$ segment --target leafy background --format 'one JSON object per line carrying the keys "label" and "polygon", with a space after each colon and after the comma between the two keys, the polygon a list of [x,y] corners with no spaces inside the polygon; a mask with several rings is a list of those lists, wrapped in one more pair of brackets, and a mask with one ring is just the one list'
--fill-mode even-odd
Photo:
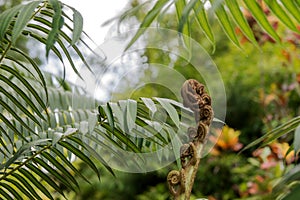
{"label": "leafy background", "polygon": [[[91,99],[83,89],[65,81],[65,66],[68,62],[75,74],[78,70],[73,57],[79,58],[89,68],[89,63],[85,60],[84,49],[88,49],[84,34],[80,36],[82,26],[81,15],[74,9],[57,1],[48,1],[37,1],[20,5],[20,1],[13,1],[2,5],[0,18],[1,58],[0,93],[1,97],[0,134],[0,173],[1,197],[8,199],[22,199],[26,197],[30,199],[61,199],[65,197],[71,199],[167,199],[169,195],[166,187],[165,178],[169,170],[176,168],[176,163],[158,171],[144,174],[129,174],[112,170],[105,162],[106,156],[113,155],[116,147],[137,152],[147,151],[157,144],[164,145],[168,138],[158,134],[150,141],[140,141],[134,137],[128,137],[121,124],[121,120],[128,120],[127,124],[131,123],[126,116],[117,114],[113,109],[114,103],[104,104]],[[236,198],[269,199],[279,198],[292,199],[299,193],[298,177],[299,169],[297,158],[299,147],[299,86],[300,82],[299,55],[299,1],[210,1],[212,8],[205,10],[202,1],[163,1],[130,1],[128,10],[117,18],[117,24],[129,28],[135,25],[135,21],[141,21],[140,28],[146,28],[155,23],[160,26],[176,30],[194,38],[208,50],[219,68],[226,88],[227,108],[226,126],[211,153],[202,160],[193,192],[194,197],[205,197],[209,199],[232,199]],[[173,98],[167,89],[149,85],[136,92],[132,97],[139,101],[121,101],[116,105],[134,114],[140,123],[132,126],[137,130],[143,129],[143,123],[150,125],[159,119],[151,118],[149,123],[150,111],[139,97],[144,96],[151,97],[155,96]],[[46,60],[44,56],[31,57],[27,44],[34,40],[39,42],[46,50],[41,50],[47,59],[56,58],[60,68],[61,76],[44,72],[39,66]],[[169,59],[153,49],[148,49],[140,55],[140,59],[147,57],[147,62],[168,63]],[[87,145],[83,144],[88,141],[96,147],[106,147],[107,155],[100,155]],[[128,47],[132,44],[144,33],[142,29],[133,35]],[[178,59],[172,64],[175,69],[187,64],[184,60]],[[193,77],[193,70],[181,71],[188,78]],[[126,89],[117,95],[119,100],[126,96]],[[185,48],[189,49],[189,41],[184,39]],[[174,123],[171,115],[166,123]],[[65,9],[71,11],[71,15],[65,14]],[[6,10],[14,5],[19,5],[11,10]],[[85,140],[85,134],[91,137]],[[211,136],[208,140],[217,140]],[[248,8],[240,11],[239,7]]]}

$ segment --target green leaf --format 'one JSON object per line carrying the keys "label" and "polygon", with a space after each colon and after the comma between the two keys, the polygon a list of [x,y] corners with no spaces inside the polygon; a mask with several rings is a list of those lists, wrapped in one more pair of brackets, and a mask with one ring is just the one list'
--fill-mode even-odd
{"label": "green leaf", "polygon": [[6,200],[13,200],[13,198],[3,190],[1,188],[0,193],[1,194],[5,197]]}
{"label": "green leaf", "polygon": [[157,110],[155,103],[149,98],[141,98],[141,99],[146,106],[151,112],[152,118],[153,116],[153,115]]}
{"label": "green leaf", "polygon": [[276,32],[272,26],[269,22],[265,14],[259,5],[256,1],[244,1],[244,2],[258,23],[273,39],[279,43],[280,43],[280,39]]}
{"label": "green leaf", "polygon": [[57,40],[57,36],[59,35],[60,30],[62,27],[64,23],[64,18],[63,20],[62,14],[61,3],[57,0],[49,0],[50,3],[53,8],[54,12],[54,14],[52,18],[52,28],[49,34],[48,34],[46,46],[46,56],[48,59],[49,53],[49,52],[52,48]]}
{"label": "green leaf", "polygon": [[230,40],[238,47],[240,47],[240,44],[238,40],[233,27],[226,12],[223,4],[222,3],[222,2],[215,0],[210,0],[211,3],[214,9],[216,15],[223,29]]}
{"label": "green leaf", "polygon": [[29,112],[15,97],[8,92],[2,87],[0,85],[0,92],[2,93],[11,100],[14,104],[15,105],[27,116],[37,124],[40,126],[41,126],[40,122],[36,119],[36,117]]}
{"label": "green leaf", "polygon": [[245,35],[254,45],[258,47],[258,45],[252,30],[249,25],[244,15],[241,11],[239,4],[238,5],[237,1],[227,0],[225,0],[226,4],[229,9],[232,16],[234,20],[241,30]]}
{"label": "green leaf", "polygon": [[[141,153],[141,151],[127,136],[122,133],[119,129],[115,128],[113,134],[111,131],[111,134],[117,137],[122,143],[126,144],[126,146],[134,152],[139,153]],[[109,126],[108,128],[107,123],[104,123],[100,125],[105,128],[109,131],[110,131]]]}
{"label": "green leaf", "polygon": [[[276,15],[278,19],[282,22],[289,28],[294,31],[299,32],[295,25],[285,11],[281,6],[276,0],[265,0],[265,2],[272,12]],[[291,0],[290,2],[292,2]]]}
{"label": "green leaf", "polygon": [[27,197],[31,199],[35,199],[34,198],[21,184],[18,183],[20,182],[14,181],[16,180],[6,178],[5,181],[9,182],[17,188]]}
{"label": "green leaf", "polygon": [[0,40],[2,43],[5,34],[10,24],[14,18],[20,10],[23,7],[27,5],[18,5],[10,9],[8,9],[1,13],[0,18],[1,23],[0,30]]}
{"label": "green leaf", "polygon": [[287,172],[278,183],[274,186],[273,191],[275,192],[279,192],[281,191],[287,186],[291,183],[295,181],[299,181],[300,179],[300,165],[296,165],[296,166]]}
{"label": "green leaf", "polygon": [[137,102],[133,100],[129,99],[127,101],[126,112],[125,123],[127,126],[129,132],[136,126],[135,121],[136,121],[137,111]]}
{"label": "green leaf", "polygon": [[[177,15],[179,20],[178,31],[181,32],[183,31],[185,25],[188,21],[189,17],[189,15],[191,11],[195,6],[198,1],[199,3],[199,0],[190,0],[187,5],[185,5],[185,1],[176,1],[178,7],[176,7],[177,11]],[[181,8],[184,7],[183,9]]]}
{"label": "green leaf", "polygon": [[4,76],[0,74],[0,81],[2,81],[8,85],[15,91],[16,91],[18,95],[20,95],[24,101],[28,104],[37,115],[43,119],[45,119],[43,115],[41,114],[41,110],[36,107],[38,106],[36,106],[28,95],[24,93],[24,91],[10,80]]}
{"label": "green leaf", "polygon": [[8,120],[1,112],[0,115],[0,120],[4,122],[6,126],[8,126],[16,135],[21,136],[19,137],[26,141],[28,141],[18,129],[16,129],[16,127],[12,124],[10,120]]}
{"label": "green leaf", "polygon": [[108,103],[105,105],[101,106],[105,112],[108,120],[109,126],[110,124],[111,132],[114,132],[114,125],[115,121],[114,123],[114,118],[113,114],[112,109],[109,103]]}
{"label": "green leaf", "polygon": [[158,131],[153,128],[155,127],[153,127],[147,123],[142,119],[139,117],[137,117],[136,121],[137,125],[138,125],[143,128],[158,139],[164,143],[162,144],[168,144],[168,142]]}
{"label": "green leaf", "polygon": [[197,1],[194,7],[193,7],[196,19],[201,28],[208,39],[212,44],[214,47],[215,49],[215,40],[214,35],[211,29],[211,27],[209,23],[207,18],[206,11],[202,2],[201,1]]}
{"label": "green leaf", "polygon": [[4,64],[0,65],[0,69],[4,70],[10,73],[15,77],[21,81],[24,85],[31,93],[35,98],[41,107],[45,110],[47,109],[46,105],[45,104],[36,91],[36,89],[34,89],[28,81],[19,73],[17,71],[6,65],[2,65]]}
{"label": "green leaf", "polygon": [[72,39],[72,43],[70,44],[74,45],[80,38],[81,34],[83,30],[83,18],[81,14],[75,9],[71,9],[73,10],[73,28]]}
{"label": "green leaf", "polygon": [[280,1],[282,4],[289,12],[297,21],[299,24],[300,22],[300,11],[298,5],[299,7],[299,1],[298,3],[295,1],[289,0],[291,1],[285,0]]}
{"label": "green leaf", "polygon": [[87,144],[86,143],[85,147],[92,156],[93,154],[93,157],[100,161],[109,172],[114,176],[115,176],[115,175],[111,167],[110,168],[107,162],[106,162],[100,154]]}
{"label": "green leaf", "polygon": [[[69,62],[70,63],[73,70],[81,79],[83,79],[79,72],[78,71],[72,58],[63,41],[59,38],[57,38],[56,42],[58,43],[60,47],[63,51]],[[34,28],[47,34],[50,34],[50,31],[47,29],[41,26],[33,24],[29,24],[28,26]],[[61,54],[55,46],[52,46],[51,49],[64,65],[64,71],[65,69],[64,61]],[[31,36],[36,39],[45,44],[48,42],[45,39],[38,36],[32,33],[30,33]],[[73,48],[82,60],[84,63],[85,61],[85,60],[83,56],[80,52],[80,51],[76,46],[72,46]],[[68,37],[62,32],[61,33],[62,37],[68,40],[68,42],[71,42],[71,39]],[[40,22],[43,23],[47,24],[46,20],[42,19],[36,17],[35,19]],[[87,64],[85,65],[89,67]],[[90,67],[89,70],[91,71]],[[65,70],[64,73],[65,75]]]}
{"label": "green leaf", "polygon": [[31,142],[26,143],[23,145],[21,147],[16,153],[14,153],[13,157],[11,157],[8,161],[3,164],[0,164],[0,170],[4,168],[5,169],[9,168],[10,165],[16,161],[24,154],[29,151],[32,151],[29,149],[37,145],[40,145],[50,140],[51,139],[39,139]]}
{"label": "green leaf", "polygon": [[[79,186],[77,182],[70,172],[66,170],[66,168],[57,161],[56,158],[52,157],[49,153],[45,152],[42,152],[41,155],[53,164],[55,170],[53,171],[57,171],[60,170],[61,172],[61,174],[56,173],[58,174],[57,175],[63,179],[62,183],[67,183],[66,186],[71,186],[71,187],[69,188],[73,188],[72,185],[68,183],[70,183],[70,182],[77,186],[78,189],[79,187]],[[44,161],[41,162],[45,163]],[[49,170],[46,168],[45,168],[45,169]]]}
{"label": "green leaf", "polygon": [[179,129],[180,122],[178,114],[176,110],[168,101],[169,100],[166,100],[162,98],[155,98],[162,106],[167,112],[174,123]]}
{"label": "green leaf", "polygon": [[[56,191],[60,193],[60,194],[64,196],[64,194],[61,188],[56,184],[54,180],[52,180],[48,174],[49,173],[46,173],[37,167],[37,166],[30,163],[27,163],[25,166],[37,175]],[[38,186],[39,189],[43,192],[44,192],[42,187],[40,186]],[[32,181],[31,178],[30,181]],[[24,172],[23,174],[25,175]],[[29,178],[28,176],[27,178]]]}
{"label": "green leaf", "polygon": [[130,48],[129,47],[133,45],[133,44],[145,31],[151,24],[158,15],[163,8],[169,1],[170,0],[158,0],[151,10],[150,10],[144,18],[137,32],[126,47],[125,50],[125,51]]}
{"label": "green leaf", "polygon": [[12,35],[12,43],[14,44],[24,28],[32,17],[34,13],[34,11],[41,2],[42,1],[34,1],[32,2],[27,4],[20,9],[20,13],[19,13],[16,21],[13,28]]}
{"label": "green leaf", "polygon": [[172,128],[167,127],[167,129],[166,129],[171,137],[171,143],[173,151],[175,156],[178,168],[179,168],[183,167],[181,166],[180,157],[180,148],[182,145],[182,143],[177,135]]}
{"label": "green leaf", "polygon": [[295,186],[294,186],[288,194],[281,199],[283,200],[295,200],[299,198],[300,194],[300,186],[299,184]]}
{"label": "green leaf", "polygon": [[[124,158],[118,151],[119,150],[115,150],[114,145],[118,147],[119,147],[119,144],[111,138],[109,138],[105,137],[110,140],[107,142],[103,141],[103,137],[98,137],[98,135],[89,135],[91,134],[84,136],[87,138],[91,141],[96,144],[97,147],[95,148],[99,147],[100,149],[104,149],[113,154],[113,157],[117,158],[119,161],[123,161],[122,164],[123,165],[128,166],[125,159]],[[95,132],[98,134],[102,136],[104,135],[102,131],[97,128],[96,127]]]}
{"label": "green leaf", "polygon": [[19,182],[21,182],[24,187],[29,190],[30,193],[37,199],[42,200],[38,194],[36,192],[29,182],[26,181],[24,177],[16,173],[12,173],[11,175],[16,178]]}
{"label": "green leaf", "polygon": [[242,151],[243,151],[252,147],[258,144],[263,142],[264,143],[260,146],[266,145],[278,138],[285,134],[290,132],[296,129],[300,123],[300,116],[298,116],[272,130],[266,133],[261,137],[252,142],[242,149]]}
{"label": "green leaf", "polygon": [[79,158],[91,168],[98,176],[99,178],[100,176],[99,172],[98,170],[94,163],[92,162],[90,158],[85,155],[82,151],[71,144],[69,142],[65,141],[59,141],[58,144],[59,144],[67,149]]}
{"label": "green leaf", "polygon": [[187,49],[190,51],[191,46],[190,42],[190,24],[188,18],[189,20],[189,14],[191,10],[194,5],[195,1],[191,0],[187,6],[186,5],[186,1],[184,0],[176,0],[175,2],[175,6],[177,15],[178,23],[178,32],[183,34],[179,35],[181,36]]}
{"label": "green leaf", "polygon": [[9,191],[14,197],[14,199],[21,200],[23,200],[23,198],[9,185],[5,183],[1,182],[0,181],[0,186],[1,186]]}
{"label": "green leaf", "polygon": [[300,148],[300,126],[299,124],[295,130],[294,135],[294,139],[293,141],[295,153],[296,154],[299,152]]}
{"label": "green leaf", "polygon": [[99,122],[100,120],[100,122],[104,121],[107,117],[105,112],[102,106],[98,106],[98,114],[100,118]]}
{"label": "green leaf", "polygon": [[[90,71],[92,72],[91,68],[90,67],[85,58],[80,50],[76,45],[72,45],[72,40],[65,32],[61,31],[60,34],[72,47],[83,62]],[[96,55],[98,54],[92,50],[84,41],[80,39],[80,40],[85,46],[86,47],[92,52]],[[51,13],[46,11],[47,10],[43,10],[40,12],[50,17],[53,15]],[[65,25],[72,33],[73,31],[73,29],[66,24]],[[72,21],[73,20],[66,15],[64,15],[64,16]],[[92,40],[89,36],[85,35],[91,40]],[[44,18],[39,18],[42,20],[44,20]],[[45,21],[47,21],[46,19]],[[51,25],[50,26],[51,28]]]}
{"label": "green leaf", "polygon": [[[24,176],[28,178],[33,185],[39,189],[42,193],[46,195],[49,199],[54,200],[52,196],[49,192],[35,177],[29,172],[23,168],[20,168],[19,170]],[[43,172],[42,174],[45,176],[46,176]],[[32,167],[35,168],[37,167]],[[29,166],[31,166],[30,164]],[[59,191],[58,189],[57,191]],[[27,166],[28,168],[28,165]],[[59,187],[58,188],[59,190]]]}
{"label": "green leaf", "polygon": [[[101,135],[104,139],[106,138],[109,142],[109,143],[112,147],[113,148],[114,146],[119,148],[122,149],[123,149],[123,148],[122,144],[118,143],[111,135],[113,135],[109,133],[111,133],[108,129],[108,132],[105,127],[106,126],[108,125],[102,124],[101,123],[101,128],[95,128],[95,130],[94,130],[97,134]],[[88,134],[86,137],[90,137]],[[103,128],[104,130],[101,129]],[[108,133],[105,132],[107,131]]]}
{"label": "green leaf", "polygon": [[3,101],[2,100],[1,98],[0,101],[0,105],[10,113],[21,125],[27,129],[32,133],[35,134],[34,130],[27,125],[21,118],[17,112],[11,108],[11,106],[7,104]]}
{"label": "green leaf", "polygon": [[46,96],[46,100],[48,100],[48,92],[45,79],[44,76],[39,67],[33,59],[25,53],[20,50],[16,48],[11,48],[11,50],[12,50],[19,53],[21,55],[30,63],[35,70],[35,71],[38,75],[38,76],[40,79],[42,83]]}
{"label": "green leaf", "polygon": [[62,153],[56,148],[52,148],[51,151],[55,153],[63,162],[65,164],[77,175],[83,179],[87,182],[90,183],[88,179],[82,175],[83,174],[79,172],[76,168]]}

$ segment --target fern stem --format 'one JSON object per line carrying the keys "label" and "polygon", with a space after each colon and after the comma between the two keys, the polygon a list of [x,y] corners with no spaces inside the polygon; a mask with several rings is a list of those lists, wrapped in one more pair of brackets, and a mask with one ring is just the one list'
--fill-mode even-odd
{"label": "fern stem", "polygon": [[12,44],[9,40],[9,43],[7,47],[4,51],[0,58],[0,64],[11,47],[12,45]]}
{"label": "fern stem", "polygon": [[42,8],[46,7],[47,6],[47,2],[45,1],[42,6],[39,7],[37,11],[34,12],[31,18],[31,19],[35,18],[33,17],[40,12]]}

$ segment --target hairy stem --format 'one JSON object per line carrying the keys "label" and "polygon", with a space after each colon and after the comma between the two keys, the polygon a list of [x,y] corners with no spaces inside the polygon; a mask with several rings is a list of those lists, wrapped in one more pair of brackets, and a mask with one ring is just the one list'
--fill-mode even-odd
{"label": "hairy stem", "polygon": [[192,190],[194,182],[198,169],[200,162],[202,150],[204,148],[204,144],[203,143],[199,143],[195,145],[196,149],[196,152],[193,153],[195,153],[196,161],[195,165],[191,165],[186,168],[185,171],[185,193],[181,194],[179,198],[181,200],[186,200],[190,199],[190,197]]}
{"label": "hairy stem", "polygon": [[195,121],[197,125],[196,127],[188,127],[187,134],[190,140],[190,142],[182,145],[180,149],[180,157],[182,169],[180,171],[172,170],[168,175],[167,179],[169,187],[170,192],[174,197],[175,200],[189,200],[190,198],[194,182],[198,169],[201,157],[202,151],[206,142],[210,124],[213,118],[213,111],[211,105],[211,97],[206,93],[204,89],[204,85],[193,79],[191,79],[186,81],[183,85],[181,89],[181,93],[183,100],[183,105],[191,109],[194,113]]}

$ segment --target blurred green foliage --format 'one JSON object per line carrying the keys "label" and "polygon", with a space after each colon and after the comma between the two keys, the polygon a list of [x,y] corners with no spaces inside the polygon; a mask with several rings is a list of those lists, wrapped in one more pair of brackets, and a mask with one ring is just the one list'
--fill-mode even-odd
{"label": "blurred green foliage", "polygon": [[[216,50],[212,54],[212,48],[202,33],[192,30],[192,38],[202,38],[205,48],[211,50],[211,56],[220,71],[225,85],[227,98],[227,113],[226,122],[228,126],[241,131],[238,141],[245,145],[259,137],[265,132],[300,114],[300,85],[299,36],[282,29],[285,36],[282,40],[282,44],[272,43],[272,41],[265,41],[258,49],[248,42],[244,42],[241,50],[232,44],[214,21],[212,21],[212,26],[216,33]],[[219,153],[209,155],[202,159],[193,192],[194,197],[206,197],[210,199],[229,199],[253,197],[257,199],[268,199],[274,184],[285,171],[294,161],[287,163],[285,157],[288,148],[291,144],[290,138],[282,136],[281,141],[273,143],[278,147],[270,146],[261,149],[256,153],[251,150],[238,155],[235,149],[223,149],[217,145]],[[91,183],[90,185],[84,181],[80,182],[80,190],[78,194],[65,190],[66,196],[70,199],[117,199],[158,200],[169,199],[169,194],[165,179],[169,170],[176,168],[175,164],[155,172],[144,174],[130,174],[122,172],[116,172],[116,178],[102,168],[100,182],[93,172],[81,163],[77,163],[81,170]],[[136,99],[140,97],[151,97],[155,96],[169,98],[177,100],[175,96],[165,87],[153,84],[147,84],[133,93],[131,98]],[[147,63],[155,63],[166,64],[170,63],[170,57],[164,56],[164,52],[157,50],[147,49],[142,56],[147,56]],[[185,60],[178,58],[172,66],[187,78],[194,78],[199,80],[203,77],[194,77],[194,69]],[[165,14],[161,24],[167,28],[176,29],[175,17],[175,13]],[[19,3],[21,1],[10,1],[10,4],[0,5],[0,11]],[[141,19],[146,15],[141,9],[136,15],[137,19]],[[120,99],[127,94],[126,89],[123,94],[117,95]],[[286,142],[284,152],[280,142]],[[149,71],[145,70],[145,76],[149,75]],[[133,1],[132,6],[136,6],[137,2]],[[182,66],[188,66],[183,70]]]}
{"label": "blurred green foliage", "polygon": [[[222,76],[226,88],[227,110],[226,123],[230,127],[241,132],[237,138],[232,136],[225,142],[229,144],[234,140],[244,146],[261,136],[267,131],[300,114],[300,102],[299,83],[300,65],[298,57],[300,52],[299,45],[299,36],[287,31],[280,26],[283,36],[282,43],[278,44],[268,38],[260,40],[260,50],[245,40],[241,34],[239,38],[242,42],[242,49],[236,48],[226,37],[216,22],[212,21],[212,26],[216,33],[216,51],[210,53]],[[205,197],[211,199],[242,199],[246,198],[261,199],[275,199],[271,194],[272,188],[280,178],[295,161],[287,163],[285,159],[285,152],[292,142],[289,137],[282,137],[280,141],[275,141],[273,146],[268,146],[255,153],[253,148],[238,155],[235,148],[223,149],[218,144],[214,147],[220,152],[216,154],[212,153],[201,160],[198,175],[194,186],[192,199],[196,197]],[[202,77],[195,77],[193,67],[185,60],[177,58],[173,63],[167,54],[161,50],[147,49],[142,56],[147,56],[147,63],[158,63],[170,66],[177,70],[186,78],[194,78],[201,81]],[[129,198],[132,199],[169,199],[168,192],[164,179],[169,169],[163,169],[164,173],[155,172],[157,181],[156,186],[152,181],[150,187],[141,187],[139,192]],[[142,96],[156,96],[170,98],[176,98],[168,88],[153,84],[148,84],[134,91],[131,98],[137,99]],[[175,13],[164,14],[164,19],[161,19],[160,24],[172,29],[176,29],[176,23],[172,23]],[[202,38],[205,49],[213,49],[202,33],[194,31],[192,26],[192,38]],[[120,182],[128,186],[128,180],[134,180],[128,177]],[[129,188],[123,187],[123,194],[133,190]],[[134,186],[139,185],[140,181],[135,180]],[[285,142],[285,150],[282,150],[282,142]],[[141,10],[137,16],[143,18]],[[146,175],[139,174],[138,176],[150,178]],[[151,73],[146,70],[145,77]],[[117,97],[122,99],[122,94]],[[125,89],[124,95],[128,95]],[[189,66],[184,68],[181,66]]]}

